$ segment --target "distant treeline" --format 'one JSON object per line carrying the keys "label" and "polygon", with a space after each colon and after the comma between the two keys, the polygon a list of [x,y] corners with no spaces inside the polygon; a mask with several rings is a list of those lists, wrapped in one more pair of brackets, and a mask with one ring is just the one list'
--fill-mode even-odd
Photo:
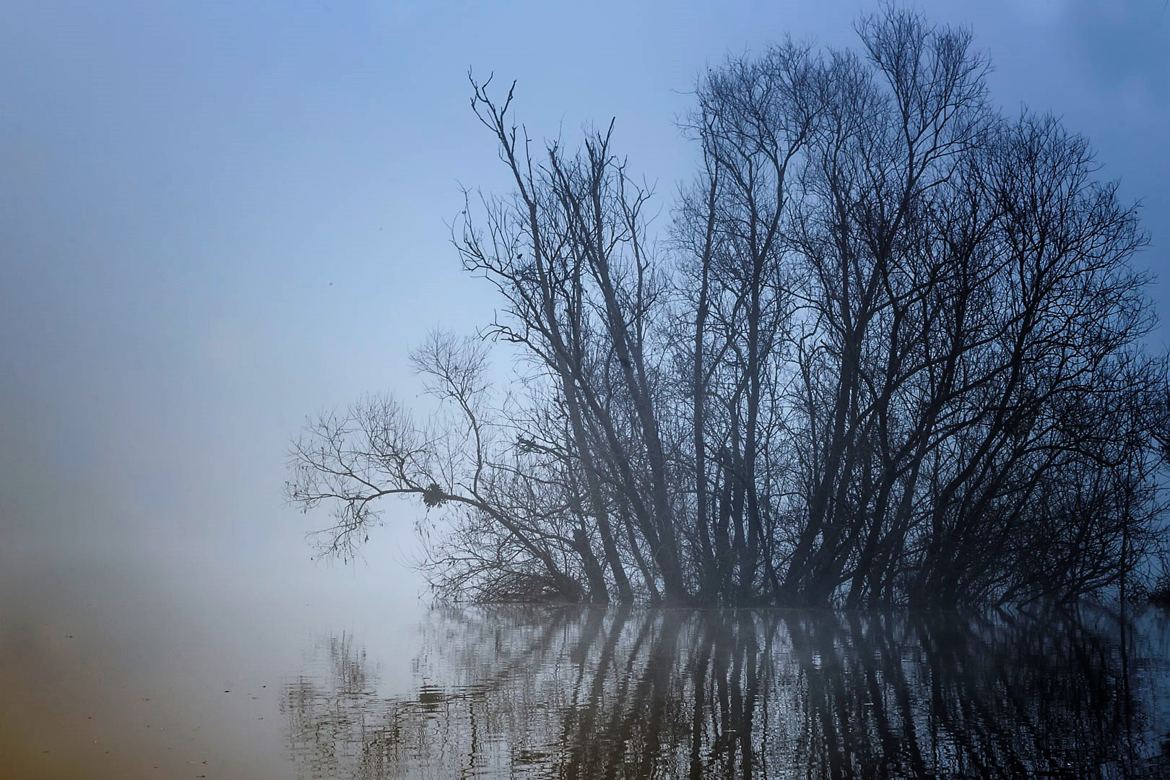
{"label": "distant treeline", "polygon": [[1119,202],[1115,184],[1102,180],[1087,142],[1047,115],[1003,116],[985,89],[988,65],[965,31],[933,26],[915,13],[891,11],[859,21],[860,51],[818,50],[788,43],[706,72],[684,127],[702,155],[698,172],[681,191],[664,227],[648,227],[652,198],[611,145],[613,128],[587,134],[579,148],[534,143],[512,117],[513,94],[473,81],[472,109],[494,139],[515,186],[506,197],[470,193],[452,235],[466,269],[495,287],[500,315],[481,336],[513,344],[525,360],[507,394],[488,387],[485,340],[435,335],[413,358],[443,410],[422,422],[386,397],[314,420],[294,448],[290,497],[306,509],[329,503],[337,521],[322,533],[326,550],[347,556],[366,537],[384,496],[415,495],[436,513],[426,525],[426,570],[441,595],[472,599],[751,604],[944,605],[1068,600],[1124,584],[1158,552],[1168,406],[1167,363],[1144,346],[1154,321],[1144,276],[1130,262],[1146,242],[1134,206]]}

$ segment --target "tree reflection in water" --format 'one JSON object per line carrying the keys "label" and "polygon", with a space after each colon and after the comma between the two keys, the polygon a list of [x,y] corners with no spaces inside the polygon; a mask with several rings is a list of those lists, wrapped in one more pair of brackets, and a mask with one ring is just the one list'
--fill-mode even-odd
{"label": "tree reflection in water", "polygon": [[304,777],[402,777],[512,776],[566,778],[623,777],[1121,777],[1162,774],[1170,770],[1166,744],[1167,716],[1156,707],[1168,673],[1164,623],[1145,628],[1123,654],[1116,619],[1099,613],[1056,617],[850,614],[772,610],[691,611],[574,609],[436,610],[422,623],[422,649],[415,663],[416,691],[390,699],[376,693],[374,675],[351,637],[330,640],[331,675],[288,683],[283,699],[292,753]]}

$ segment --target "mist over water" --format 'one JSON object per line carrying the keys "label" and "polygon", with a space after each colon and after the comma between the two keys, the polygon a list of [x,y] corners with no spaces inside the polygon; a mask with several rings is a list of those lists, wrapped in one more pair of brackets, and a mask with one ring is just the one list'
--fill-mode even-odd
{"label": "mist over water", "polygon": [[263,567],[226,554],[216,557],[197,550],[147,556],[129,546],[121,555],[101,548],[13,549],[0,550],[0,717],[0,778],[283,777],[292,772],[279,705],[281,685],[302,672],[320,634],[357,631],[379,650],[383,679],[389,684],[409,684],[409,659],[417,650],[413,632],[422,611],[416,581],[399,573],[372,577],[368,569],[313,564],[306,550],[285,560],[271,553]]}
{"label": "mist over water", "polygon": [[587,609],[563,607],[432,608],[413,596],[350,578],[298,588],[286,577],[255,577],[247,589],[241,581],[133,565],[113,566],[80,558],[61,562],[50,585],[32,566],[6,559],[0,584],[9,595],[0,614],[0,768],[2,777],[229,777],[375,778],[390,777],[891,777],[918,776],[1157,777],[1170,770],[1170,618],[1154,611],[1131,616],[1123,643],[1118,616],[1101,607],[1056,614],[872,614],[790,610]]}

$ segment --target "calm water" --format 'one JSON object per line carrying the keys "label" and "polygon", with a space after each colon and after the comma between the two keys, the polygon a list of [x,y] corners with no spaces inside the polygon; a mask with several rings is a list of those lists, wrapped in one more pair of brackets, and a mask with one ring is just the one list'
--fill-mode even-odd
{"label": "calm water", "polygon": [[884,615],[772,610],[431,609],[392,590],[375,594],[359,579],[347,585],[292,587],[280,579],[199,579],[198,568],[158,575],[87,564],[81,559],[49,578],[0,572],[0,777],[378,778],[383,777],[805,777],[1170,776],[1170,619],[1152,612],[1137,615],[1123,638],[1116,617],[1095,608],[1060,616]]}
{"label": "calm water", "polygon": [[343,635],[322,640],[317,653],[324,670],[285,685],[281,706],[299,771],[309,777],[488,776],[563,777],[876,777],[1165,776],[1170,773],[1170,727],[1164,710],[1168,665],[1165,619],[1142,617],[1123,655],[1114,622],[1101,613],[1059,618],[847,615],[786,611],[668,611],[488,609],[434,611],[422,620],[412,688],[406,691],[384,691],[360,638]]}

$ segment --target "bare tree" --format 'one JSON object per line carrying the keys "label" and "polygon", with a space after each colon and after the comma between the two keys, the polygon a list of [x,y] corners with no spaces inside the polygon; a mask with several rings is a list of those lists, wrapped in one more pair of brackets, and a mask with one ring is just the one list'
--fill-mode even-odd
{"label": "bare tree", "polygon": [[452,238],[466,269],[491,283],[503,306],[484,336],[510,344],[526,362],[525,379],[506,405],[491,407],[484,344],[436,337],[414,356],[441,411],[422,425],[390,400],[373,400],[314,422],[294,450],[291,498],[307,509],[329,502],[337,520],[323,535],[326,549],[348,556],[388,495],[414,495],[440,514],[425,565],[443,594],[490,600],[536,598],[628,602],[940,605],[1070,600],[1131,582],[1162,549],[1159,473],[1167,455],[1167,362],[1144,347],[1153,321],[1146,284],[1131,259],[1147,243],[1134,207],[1119,202],[1115,185],[1101,180],[1088,142],[1045,115],[1003,116],[986,98],[987,63],[964,30],[933,26],[916,13],[888,10],[858,23],[861,51],[815,50],[790,43],[729,62],[702,77],[685,131],[697,142],[703,164],[662,231],[647,218],[653,196],[614,150],[614,124],[588,133],[574,152],[557,142],[536,145],[513,117],[513,87],[501,96],[473,79],[471,105],[511,178],[510,195],[469,193]]}

